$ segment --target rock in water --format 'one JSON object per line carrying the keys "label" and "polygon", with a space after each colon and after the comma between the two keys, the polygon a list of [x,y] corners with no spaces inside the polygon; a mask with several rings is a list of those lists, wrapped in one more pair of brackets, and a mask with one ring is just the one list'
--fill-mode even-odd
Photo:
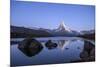
{"label": "rock in water", "polygon": [[81,53],[80,54],[80,60],[72,61],[70,62],[86,62],[89,61],[87,62],[91,61],[95,61],[95,45],[88,41],[84,41],[84,47]]}
{"label": "rock in water", "polygon": [[90,53],[90,59],[91,61],[95,61],[95,48],[93,48]]}
{"label": "rock in water", "polygon": [[57,47],[57,44],[52,42],[51,40],[48,40],[45,45],[48,49],[53,49]]}
{"label": "rock in water", "polygon": [[89,55],[91,51],[91,50],[95,48],[95,47],[91,42],[85,41],[84,44],[84,51],[85,49],[88,53]]}
{"label": "rock in water", "polygon": [[88,56],[89,56],[87,51],[84,51],[80,53],[80,57],[83,61],[87,61]]}
{"label": "rock in water", "polygon": [[29,38],[24,39],[18,46],[18,49],[24,53],[26,55],[30,57],[35,55],[39,53],[40,53],[40,52],[43,48],[43,47],[40,42],[35,39]]}
{"label": "rock in water", "polygon": [[91,42],[87,41],[84,41],[84,48],[82,52],[80,54],[81,61],[95,61],[95,44],[94,46]]}
{"label": "rock in water", "polygon": [[90,53],[90,56],[95,56],[95,49],[93,48]]}

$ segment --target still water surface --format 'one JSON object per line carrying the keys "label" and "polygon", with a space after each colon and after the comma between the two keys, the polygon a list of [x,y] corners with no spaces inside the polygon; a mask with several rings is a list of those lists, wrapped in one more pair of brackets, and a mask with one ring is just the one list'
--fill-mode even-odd
{"label": "still water surface", "polygon": [[[39,53],[31,57],[28,56],[22,52],[18,49],[18,44],[12,44],[11,47],[11,65],[17,66],[22,65],[30,65],[45,64],[50,64],[61,63],[65,63],[69,62],[68,63],[72,61],[75,61],[80,59],[80,53],[82,52],[84,45],[85,39],[74,37],[48,37],[44,38],[35,38],[42,44],[43,48]],[[45,46],[45,44],[48,40],[52,40],[52,42],[57,43],[57,47],[50,49]],[[22,38],[18,38],[14,39],[11,39],[11,41],[21,41],[24,39]],[[94,43],[93,41],[89,40],[90,42]]]}

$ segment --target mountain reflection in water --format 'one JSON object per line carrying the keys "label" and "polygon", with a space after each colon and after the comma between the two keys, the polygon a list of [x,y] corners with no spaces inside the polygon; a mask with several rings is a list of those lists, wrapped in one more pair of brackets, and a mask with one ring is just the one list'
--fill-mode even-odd
{"label": "mountain reflection in water", "polygon": [[[19,43],[15,45],[13,43],[11,46],[11,65],[13,66],[17,65],[15,66],[24,65],[30,65],[45,64],[50,64],[63,63],[78,62],[94,61],[95,59],[95,44],[91,42],[84,39],[74,38],[68,38],[70,39],[61,38],[63,39],[59,38],[54,38],[42,39],[42,37],[39,41],[39,39],[36,39],[41,45],[42,48],[34,46],[33,47],[34,43],[32,43],[30,47],[24,48],[18,48],[18,46],[22,45],[20,44]],[[29,46],[29,45],[30,44],[26,45]],[[22,40],[21,41],[22,43]],[[43,62],[40,62],[41,61]]]}
{"label": "mountain reflection in water", "polygon": [[59,40],[58,43],[59,44],[58,47],[63,50],[64,50],[66,46],[70,44],[70,40]]}
{"label": "mountain reflection in water", "polygon": [[[56,49],[57,47],[62,50],[66,49],[70,49],[66,47],[73,41],[77,41],[75,39],[73,40],[49,40],[46,42],[44,42],[45,47],[49,49],[48,50]],[[26,55],[26,56],[31,57],[36,55],[40,53],[43,49],[43,45],[40,41],[41,45],[41,47],[42,48],[35,46],[35,48],[30,47],[30,48],[27,47],[23,48],[25,47],[20,48],[20,46],[21,44],[18,45],[18,49]],[[30,44],[27,45],[30,46]],[[34,44],[34,43],[33,42],[33,44]]]}

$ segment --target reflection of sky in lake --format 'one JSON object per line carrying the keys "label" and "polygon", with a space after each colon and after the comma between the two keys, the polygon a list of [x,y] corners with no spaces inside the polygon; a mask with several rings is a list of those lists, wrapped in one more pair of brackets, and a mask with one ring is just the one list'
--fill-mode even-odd
{"label": "reflection of sky in lake", "polygon": [[[34,64],[32,65],[37,64],[44,64],[59,63],[63,63],[72,61],[79,60],[80,59],[79,55],[82,50],[83,50],[84,42],[83,40],[77,39],[72,39],[71,41],[71,37],[69,40],[64,39],[66,40],[62,40],[59,38],[61,40],[55,40],[57,39],[53,40],[51,40],[59,45],[55,48],[53,49],[51,49],[49,50],[45,45],[45,43],[48,41],[41,41],[41,42],[43,46],[44,47],[40,53],[34,56],[30,57],[26,56],[24,53],[19,50],[18,50],[17,46],[19,45],[12,45],[11,48],[11,64],[16,65],[25,65]],[[79,46],[79,50],[78,48]]]}

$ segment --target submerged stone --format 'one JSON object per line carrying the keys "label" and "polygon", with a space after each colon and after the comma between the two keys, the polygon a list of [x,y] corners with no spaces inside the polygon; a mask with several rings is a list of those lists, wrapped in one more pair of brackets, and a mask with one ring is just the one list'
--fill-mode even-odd
{"label": "submerged stone", "polygon": [[41,51],[43,48],[43,47],[40,42],[35,39],[29,38],[24,39],[21,43],[20,41],[20,44],[18,45],[18,49],[24,53],[25,55],[30,56],[28,57],[34,56],[41,52]]}
{"label": "submerged stone", "polygon": [[52,42],[51,40],[48,40],[45,45],[48,49],[53,49],[57,47],[57,44]]}
{"label": "submerged stone", "polygon": [[95,47],[92,43],[88,41],[84,41],[84,46],[83,50],[80,54],[80,57],[82,61],[95,61]]}

